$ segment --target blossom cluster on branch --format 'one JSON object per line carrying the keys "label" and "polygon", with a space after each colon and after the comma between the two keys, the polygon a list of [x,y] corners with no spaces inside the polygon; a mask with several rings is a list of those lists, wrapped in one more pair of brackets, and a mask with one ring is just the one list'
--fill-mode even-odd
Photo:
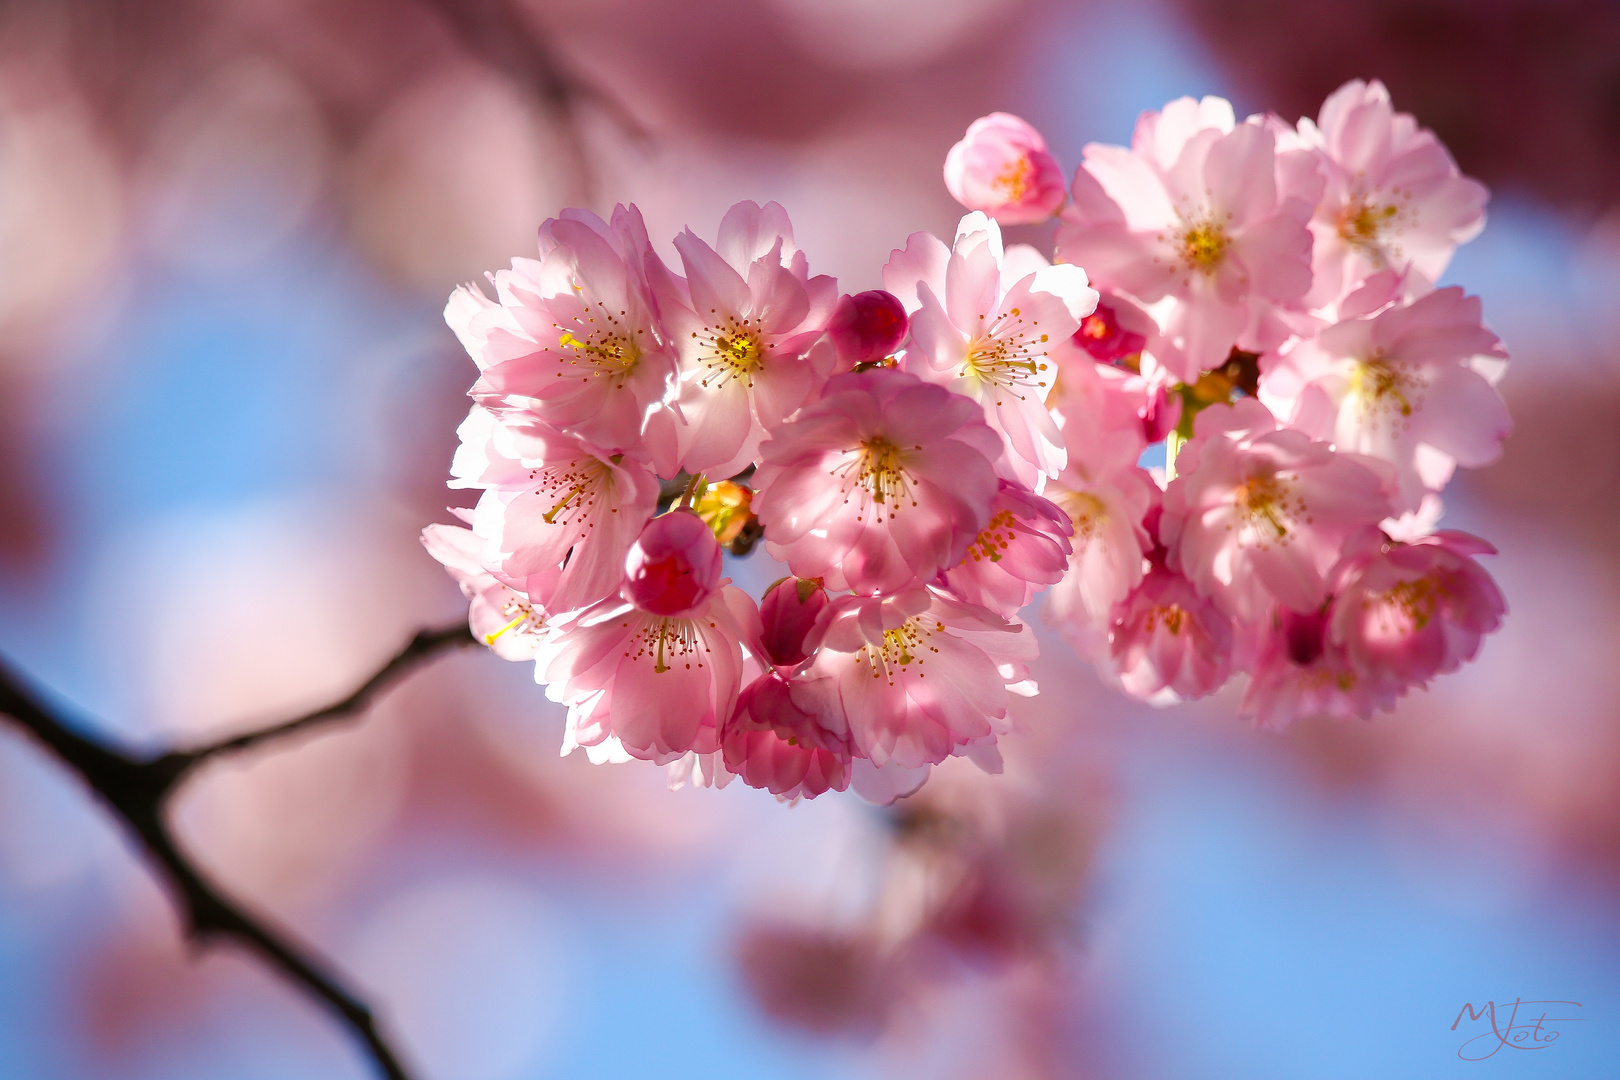
{"label": "blossom cluster on branch", "polygon": [[[882,268],[884,289],[847,296],[811,270],[780,205],[737,204],[710,243],[687,231],[674,239],[679,272],[655,253],[638,210],[620,205],[609,220],[571,209],[541,226],[538,255],[490,275],[494,299],[473,285],[455,290],[445,316],[480,369],[451,484],[483,492],[460,526],[430,525],[423,539],[471,598],[471,627],[503,658],[535,661],[537,679],[569,710],[563,751],[670,765],[673,780],[722,785],[736,777],[788,800],[851,787],[880,802],[915,789],[944,758],[963,755],[994,771],[1012,695],[1033,694],[1034,634],[1018,614],[1044,589],[1046,619],[1127,694],[1158,703],[1202,697],[1246,673],[1245,711],[1272,727],[1309,713],[1364,717],[1474,656],[1505,613],[1501,593],[1476,559],[1489,544],[1436,526],[1453,469],[1493,461],[1510,424],[1496,385],[1507,359],[1474,297],[1434,285],[1456,247],[1483,227],[1486,192],[1377,84],[1352,81],[1294,127],[1269,114],[1238,121],[1224,99],[1182,99],[1141,117],[1130,148],[1090,144],[1070,185],[1035,129],[1002,112],[977,121],[945,160],[946,186],[969,209],[950,244],[918,232]],[[758,539],[792,573],[755,600],[722,578],[722,545],[742,554]],[[1004,246],[999,224],[1058,221],[1054,262],[1027,245]]]}

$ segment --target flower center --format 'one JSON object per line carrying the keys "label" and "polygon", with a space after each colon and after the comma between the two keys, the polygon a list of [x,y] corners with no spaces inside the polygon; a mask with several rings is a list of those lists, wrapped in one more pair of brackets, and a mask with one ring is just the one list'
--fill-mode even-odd
{"label": "flower center", "polygon": [[939,648],[928,644],[928,639],[936,632],[942,632],[945,628],[943,624],[933,619],[930,627],[923,617],[913,616],[896,628],[884,631],[881,644],[865,646],[856,656],[856,664],[869,663],[873,678],[887,678],[890,685],[894,685],[895,678],[903,669],[916,665],[913,669],[918,679],[926,676],[921,669],[926,661],[925,653],[939,653]]}
{"label": "flower center", "polygon": [[1224,259],[1229,243],[1229,239],[1223,228],[1210,219],[1193,223],[1179,238],[1179,254],[1188,267],[1209,276]]}
{"label": "flower center", "polygon": [[718,324],[691,335],[703,345],[704,354],[702,361],[708,369],[702,379],[702,385],[707,387],[718,378],[720,385],[732,379],[741,379],[751,388],[753,373],[761,367],[770,346],[761,341],[761,330],[750,318],[739,319],[727,316]]}
{"label": "flower center", "polygon": [[[1380,610],[1382,629],[1398,636],[1423,630],[1435,614],[1441,592],[1430,578],[1400,581],[1386,591],[1370,594],[1366,602],[1368,606],[1377,606]],[[1392,625],[1396,619],[1403,620],[1404,626]]]}
{"label": "flower center", "polygon": [[[1044,390],[1048,381],[1042,374],[1049,366],[1041,362],[1046,356],[1049,335],[1038,332],[1038,322],[1030,320],[1027,326],[1020,308],[1015,307],[997,316],[992,322],[993,329],[988,333],[982,333],[971,342],[964,360],[964,374],[978,382],[1000,389],[1034,386]],[[1026,400],[1025,395],[1014,393],[1021,400]],[[987,320],[981,315],[981,325]]]}
{"label": "flower center", "polygon": [[1268,539],[1286,543],[1295,520],[1305,512],[1303,500],[1293,497],[1286,483],[1275,474],[1263,474],[1252,477],[1237,488],[1234,500],[1247,525],[1254,529],[1262,544]]}
{"label": "flower center", "polygon": [[632,329],[626,322],[627,312],[623,310],[613,311],[597,300],[593,305],[594,311],[588,308],[571,328],[555,322],[553,328],[559,331],[558,348],[573,353],[568,363],[586,368],[582,378],[607,377],[621,381],[635,368],[643,351],[638,340],[647,332],[642,328]]}
{"label": "flower center", "polygon": [[968,549],[968,555],[963,559],[964,564],[970,559],[976,562],[987,559],[992,562],[999,562],[1004,551],[1008,549],[1016,534],[1015,518],[1010,511],[1003,510],[993,516],[986,528],[980,532]]}
{"label": "flower center", "polygon": [[1171,635],[1178,635],[1186,618],[1188,618],[1187,612],[1178,604],[1173,603],[1152,608],[1146,616],[1145,628],[1148,633],[1153,633],[1160,624]]}
{"label": "flower center", "polygon": [[654,673],[663,673],[681,664],[686,669],[704,667],[704,656],[711,650],[699,633],[693,619],[664,617],[660,618],[648,618],[638,627],[625,647],[624,655],[635,662],[649,657],[654,661]]}
{"label": "flower center", "polygon": [[994,179],[993,186],[1004,191],[1009,202],[1017,203],[1023,200],[1027,191],[1029,174],[1032,170],[1032,162],[1027,154],[1021,154],[1017,159],[1007,165]]}
{"label": "flower center", "polygon": [[1359,399],[1364,413],[1373,414],[1386,410],[1397,412],[1404,417],[1409,417],[1422,403],[1419,394],[1425,384],[1419,375],[1404,365],[1389,361],[1379,353],[1372,357],[1355,363],[1350,370],[1350,392]]}
{"label": "flower center", "polygon": [[1093,494],[1052,487],[1047,491],[1048,497],[1068,514],[1075,531],[1074,546],[1077,553],[1106,524],[1108,517],[1106,504]]}
{"label": "flower center", "polygon": [[[903,451],[881,436],[866,441],[832,473],[844,476],[847,492],[851,481],[863,491],[873,504],[886,508],[888,518],[892,518],[906,502],[917,505],[911,493],[913,478],[905,466]],[[880,524],[886,517],[880,510],[874,520]]]}
{"label": "flower center", "polygon": [[1400,207],[1392,203],[1378,204],[1362,196],[1354,197],[1339,213],[1338,229],[1339,236],[1353,246],[1361,248],[1374,248],[1378,243],[1382,234],[1397,225],[1401,212]]}
{"label": "flower center", "polygon": [[499,629],[483,636],[486,644],[493,646],[495,641],[510,631],[519,636],[525,636],[537,634],[543,630],[546,624],[544,616],[536,612],[531,604],[512,590],[507,589],[508,597],[501,609],[501,614],[512,619]]}
{"label": "flower center", "polygon": [[[592,527],[589,517],[593,506],[611,480],[611,470],[607,463],[593,457],[570,461],[541,470],[531,471],[530,478],[538,482],[534,493],[545,499],[553,500],[549,509],[541,515],[547,525],[566,525],[576,521],[584,522],[584,530]],[[587,534],[582,530],[581,537]]]}

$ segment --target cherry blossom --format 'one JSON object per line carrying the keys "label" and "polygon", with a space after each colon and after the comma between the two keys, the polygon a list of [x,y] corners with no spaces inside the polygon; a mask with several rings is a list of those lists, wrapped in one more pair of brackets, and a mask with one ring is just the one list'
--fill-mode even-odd
{"label": "cherry blossom", "polygon": [[1390,515],[1386,482],[1363,457],[1338,452],[1298,430],[1279,427],[1269,411],[1253,399],[1241,399],[1236,405],[1212,407],[1198,416],[1194,439],[1180,452],[1178,477],[1165,490],[1161,536],[1169,553],[1167,563],[1236,618],[1259,620],[1275,601],[1299,613],[1317,609],[1326,598],[1324,576],[1337,560],[1346,537]]}
{"label": "cherry blossom", "polygon": [[1310,290],[1312,237],[1307,227],[1324,184],[1308,150],[1278,151],[1273,131],[1259,121],[1236,123],[1229,102],[1209,96],[1200,101],[1185,97],[1139,119],[1130,149],[1090,143],[1072,184],[1073,200],[1064,213],[1056,244],[1063,260],[1084,266],[1100,288],[1120,291],[1160,311],[1161,332],[1177,350],[1182,365],[1171,372],[1188,383],[1223,362],[1232,347],[1252,345],[1270,305],[1297,306]]}
{"label": "cherry blossom", "polygon": [[453,486],[485,488],[472,516],[472,531],[486,543],[485,566],[548,611],[562,613],[584,607],[617,590],[626,553],[655,508],[659,486],[650,468],[635,458],[604,451],[579,438],[562,434],[542,424],[501,423],[488,411],[476,406],[460,429],[463,441],[452,467]]}
{"label": "cherry blossom", "polygon": [[1316,122],[1304,117],[1298,122],[1299,142],[1319,153],[1327,187],[1310,225],[1315,238],[1313,299],[1324,304],[1353,289],[1371,273],[1385,269],[1399,271],[1413,296],[1428,291],[1446,268],[1456,246],[1473,238],[1484,226],[1487,192],[1483,185],[1461,175],[1451,155],[1431,131],[1419,127],[1412,115],[1396,112],[1382,82],[1349,81],[1326,100]]}
{"label": "cherry blossom", "polygon": [[422,540],[429,553],[447,569],[470,602],[469,625],[473,635],[505,660],[531,661],[547,624],[545,613],[537,608],[525,594],[510,587],[484,568],[481,561],[485,545],[470,529],[436,523],[423,529]]}
{"label": "cherry blossom", "polygon": [[613,452],[638,446],[649,416],[662,405],[675,376],[675,358],[649,286],[648,265],[656,263],[638,210],[619,206],[609,224],[587,211],[570,210],[540,227],[540,259],[515,259],[511,268],[491,275],[499,300],[491,300],[474,284],[453,292],[445,317],[482,372],[471,394],[482,403],[502,413],[515,412],[570,431]]}
{"label": "cherry blossom", "polygon": [[750,786],[765,789],[783,799],[813,798],[826,792],[846,790],[851,781],[851,757],[849,733],[835,681],[831,678],[787,679],[773,671],[759,677],[742,692],[735,714],[723,729],[720,740],[726,766]]}
{"label": "cherry blossom", "polygon": [[1007,481],[1001,481],[989,523],[970,545],[964,561],[944,573],[945,586],[961,600],[987,608],[1009,619],[1030,601],[1040,588],[1060,581],[1068,567],[1074,526],[1067,514],[1051,502]]}
{"label": "cherry blossom", "polygon": [[1044,139],[1032,126],[1013,114],[997,112],[973,121],[964,138],[949,149],[944,166],[945,183],[953,198],[970,210],[984,212],[1003,225],[1030,224],[1048,220],[1063,204],[1066,197],[1063,171],[1047,149]]}
{"label": "cherry blossom", "polygon": [[691,752],[710,755],[718,749],[718,729],[734,712],[743,673],[743,645],[758,641],[758,614],[754,602],[740,590],[725,584],[699,605],[680,615],[661,615],[638,608],[613,595],[551,630],[536,656],[536,679],[547,684],[546,696],[569,707],[563,753],[578,747],[613,746],[634,757],[665,765]]}
{"label": "cherry blossom", "polygon": [[815,652],[829,616],[830,598],[819,581],[790,577],[777,582],[767,590],[761,602],[762,640],[764,655],[773,665],[790,669],[799,666]]}
{"label": "cherry blossom", "polygon": [[[947,157],[946,183],[969,208],[950,245],[919,231],[888,258],[880,289],[840,296],[831,277],[811,277],[782,206],[741,202],[726,213],[712,247],[687,230],[674,239],[684,277],[655,257],[637,210],[566,211],[542,227],[539,254],[493,276],[496,300],[469,286],[454,292],[445,315],[480,368],[451,483],[482,491],[476,508],[422,536],[470,600],[469,624],[500,657],[535,660],[536,679],[569,711],[562,745],[597,762],[648,759],[668,766],[671,786],[724,787],[735,778],[790,802],[846,791],[883,805],[912,794],[953,755],[998,773],[1013,694],[1032,694],[1036,635],[1016,615],[1046,590],[1042,618],[1124,693],[1160,706],[1208,695],[1244,675],[1242,712],[1275,729],[1309,714],[1362,719],[1475,657],[1506,614],[1501,592],[1477,560],[1490,546],[1439,525],[1453,471],[1495,461],[1511,423],[1496,387],[1508,358],[1475,297],[1433,284],[1456,246],[1482,227],[1484,193],[1376,82],[1339,89],[1312,123],[1259,114],[1239,122],[1225,100],[1184,98],[1140,117],[1130,148],[1089,145],[1057,227],[1055,263],[1029,245],[1004,246],[999,223],[1044,221],[1063,205],[1061,172],[1037,131],[1006,113],[981,118]],[[743,558],[760,542],[789,571],[755,601],[725,580],[722,550]]]}
{"label": "cherry blossom", "polygon": [[760,451],[762,462],[753,480],[759,490],[754,506],[766,533],[766,548],[801,578],[822,578],[830,589],[886,593],[932,577],[963,559],[969,543],[987,526],[998,483],[991,462],[1001,445],[974,402],[896,369],[876,369],[837,376],[827,383],[821,397],[776,430]]}
{"label": "cherry blossom", "polygon": [[1432,292],[1409,304],[1397,303],[1373,315],[1346,319],[1305,340],[1272,366],[1262,385],[1262,395],[1296,427],[1333,442],[1338,448],[1377,457],[1397,467],[1399,479],[1398,513],[1419,510],[1426,494],[1443,489],[1458,464],[1475,468],[1495,461],[1512,424],[1494,384],[1504,372],[1506,354],[1496,336],[1481,325],[1481,302],[1453,287]]}
{"label": "cherry blossom", "polygon": [[1383,677],[1407,685],[1424,685],[1438,674],[1453,671],[1476,656],[1484,636],[1499,628],[1507,606],[1497,585],[1473,557],[1496,552],[1491,545],[1466,533],[1446,529],[1408,543],[1393,542],[1374,528],[1351,539],[1334,574],[1335,594],[1328,616],[1328,635],[1366,677]]}
{"label": "cherry blossom", "polygon": [[1280,731],[1299,718],[1368,719],[1375,710],[1392,708],[1399,693],[1391,681],[1374,672],[1370,678],[1352,664],[1343,649],[1326,637],[1326,613],[1319,611],[1300,613],[1278,608],[1258,629],[1259,640],[1251,680],[1239,711],[1265,727]]}
{"label": "cherry blossom", "polygon": [[1135,697],[1161,704],[1205,696],[1224,685],[1233,670],[1234,633],[1230,619],[1206,596],[1200,594],[1184,576],[1155,566],[1115,609],[1108,657],[1122,687]]}
{"label": "cherry blossom", "polygon": [[1054,344],[1069,339],[1095,307],[1098,294],[1088,286],[1085,272],[1075,265],[1046,265],[1038,256],[1033,267],[1014,267],[1004,255],[999,226],[980,212],[962,218],[951,250],[927,232],[911,235],[904,250],[895,250],[884,270],[884,283],[910,310],[912,340],[904,355],[904,369],[982,402],[987,422],[1004,435],[1007,450],[1000,455],[1003,474],[1039,492],[1046,476],[1060,472],[1066,460],[1062,438],[1046,406],[1056,371],[1047,356]]}
{"label": "cherry blossom", "polygon": [[836,599],[823,643],[807,672],[810,677],[835,679],[855,753],[879,767],[892,764],[909,770],[933,764],[977,746],[987,746],[1008,729],[1008,695],[1034,693],[1026,667],[1035,654],[1033,636],[1026,627],[926,587],[915,587],[884,597],[843,596]]}
{"label": "cherry blossom", "polygon": [[1044,616],[1080,649],[1093,653],[1102,651],[1114,609],[1141,581],[1151,540],[1143,524],[1159,497],[1158,486],[1136,463],[1141,444],[1135,431],[1125,430],[1099,436],[1091,432],[1084,443],[1078,441],[1068,467],[1047,489],[1047,495],[1073,523],[1072,550],[1064,577],[1048,592]]}
{"label": "cherry blossom", "polygon": [[809,354],[825,330],[837,298],[836,282],[828,276],[809,278],[805,254],[796,247],[787,214],[777,203],[733,205],[721,222],[716,247],[711,247],[688,230],[674,240],[687,276],[683,287],[666,286],[663,310],[680,355],[678,408],[684,421],[676,433],[682,466],[692,473],[707,472],[721,478],[732,476],[754,461],[764,435],[811,397],[830,371],[820,370]]}

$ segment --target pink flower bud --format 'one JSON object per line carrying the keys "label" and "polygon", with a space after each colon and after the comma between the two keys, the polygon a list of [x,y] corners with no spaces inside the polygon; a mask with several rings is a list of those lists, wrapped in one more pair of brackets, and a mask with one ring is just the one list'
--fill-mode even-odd
{"label": "pink flower bud", "polygon": [[974,121],[963,138],[947,154],[944,170],[945,183],[953,197],[968,209],[983,211],[1003,225],[1039,223],[1053,216],[1066,200],[1066,186],[1062,169],[1048,151],[1041,135],[1023,119],[1000,111]]}
{"label": "pink flower bud", "polygon": [[841,296],[826,330],[836,349],[841,365],[846,368],[862,363],[881,360],[893,353],[905,338],[909,327],[909,318],[901,301],[895,295],[883,290],[874,290],[858,294]]}
{"label": "pink flower bud", "polygon": [[1098,362],[1114,364],[1130,356],[1141,353],[1146,346],[1146,337],[1142,334],[1126,329],[1119,320],[1113,307],[1100,302],[1093,312],[1082,319],[1079,328],[1073,336],[1074,343],[1083,349]]}
{"label": "pink flower bud", "polygon": [[825,620],[819,618],[831,602],[819,580],[787,577],[767,591],[762,601],[760,610],[763,623],[763,644],[771,662],[782,667],[797,666],[813,653],[823,633]]}
{"label": "pink flower bud", "polygon": [[646,526],[626,556],[624,596],[638,607],[655,615],[671,616],[686,611],[706,601],[719,586],[722,566],[722,551],[710,528],[692,512],[678,511],[653,518]]}

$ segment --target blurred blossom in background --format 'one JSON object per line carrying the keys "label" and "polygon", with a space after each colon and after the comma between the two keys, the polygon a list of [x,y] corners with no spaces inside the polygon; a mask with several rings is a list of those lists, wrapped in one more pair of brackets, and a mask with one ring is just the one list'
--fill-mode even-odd
{"label": "blurred blossom in background", "polygon": [[[211,767],[184,793],[176,825],[221,883],[329,955],[363,987],[422,1076],[495,1080],[553,1076],[1298,1078],[1597,1077],[1620,1056],[1620,608],[1620,314],[1620,9],[1602,0],[1165,1],[1124,5],[1043,0],[212,0],[3,0],[0,25],[0,652],[134,745],[164,745],[309,709],[345,691],[421,625],[453,619],[463,601],[415,537],[461,495],[443,484],[473,370],[439,316],[451,288],[532,249],[537,224],[564,206],[638,202],[654,237],[712,230],[735,200],[781,201],[812,264],[851,292],[876,287],[887,253],[920,228],[949,236],[959,213],[940,180],[942,156],[975,117],[1002,109],[1028,118],[1070,168],[1086,141],[1126,142],[1137,113],[1188,92],[1297,118],[1349,77],[1380,78],[1494,193],[1484,236],[1461,249],[1443,284],[1467,283],[1516,361],[1503,387],[1517,424],[1501,464],[1458,480],[1445,523],[1494,537],[1511,615],[1480,661],[1368,724],[1303,723],[1276,737],[1236,721],[1236,694],[1161,713],[1126,702],[1049,634],[1001,778],[947,766],[919,796],[882,811],[845,796],[784,808],[757,790],[667,792],[660,771],[558,758],[562,715],[518,667],[469,653],[416,674],[358,725]],[[236,952],[187,953],[167,899],[108,817],[29,741],[0,725],[0,1077],[360,1077],[369,1067],[318,1007]],[[1585,1017],[1545,1051],[1466,1064],[1450,1026],[1464,1002],[1573,999]],[[755,596],[782,572],[762,551],[727,568]],[[1049,228],[1029,225],[1008,238],[1050,246]]]}

